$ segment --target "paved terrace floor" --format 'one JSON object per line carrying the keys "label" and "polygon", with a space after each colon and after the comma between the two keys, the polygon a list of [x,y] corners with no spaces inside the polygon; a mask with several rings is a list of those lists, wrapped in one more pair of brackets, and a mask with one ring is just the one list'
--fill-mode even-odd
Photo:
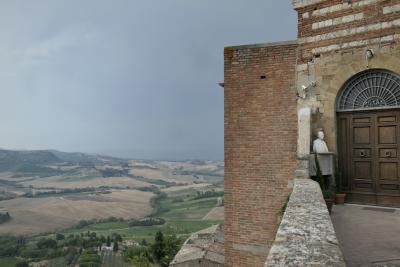
{"label": "paved terrace floor", "polygon": [[384,267],[400,266],[400,209],[344,204],[346,205],[334,205],[331,216],[336,233],[348,267],[370,266],[377,267]]}

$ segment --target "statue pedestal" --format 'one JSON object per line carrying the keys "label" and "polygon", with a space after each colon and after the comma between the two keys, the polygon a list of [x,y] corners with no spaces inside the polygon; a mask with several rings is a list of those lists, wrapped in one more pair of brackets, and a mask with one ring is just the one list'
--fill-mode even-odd
{"label": "statue pedestal", "polygon": [[315,159],[316,155],[318,157],[318,161],[319,165],[322,175],[328,175],[333,176],[334,174],[334,157],[333,159],[334,154],[332,152],[328,152],[326,153],[317,153],[319,154],[311,153],[310,155],[309,168],[309,172],[310,176],[317,176],[317,165]]}

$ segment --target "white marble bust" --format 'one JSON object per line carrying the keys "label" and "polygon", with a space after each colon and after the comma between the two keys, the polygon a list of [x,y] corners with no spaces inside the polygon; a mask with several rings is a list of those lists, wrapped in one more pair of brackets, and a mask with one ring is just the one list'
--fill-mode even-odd
{"label": "white marble bust", "polygon": [[325,141],[324,140],[324,132],[322,131],[318,131],[317,136],[318,138],[313,141],[313,152],[318,154],[321,153],[327,153],[329,152]]}

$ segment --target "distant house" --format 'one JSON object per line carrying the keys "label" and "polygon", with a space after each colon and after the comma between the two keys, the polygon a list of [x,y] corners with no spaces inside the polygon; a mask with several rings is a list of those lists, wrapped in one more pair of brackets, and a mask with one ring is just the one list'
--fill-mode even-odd
{"label": "distant house", "polygon": [[101,251],[113,251],[113,244],[112,244],[109,246],[105,245],[107,244],[102,244],[101,249]]}
{"label": "distant house", "polygon": [[131,240],[122,240],[124,241],[117,243],[119,244],[119,248],[121,249],[125,249],[132,246],[139,246],[139,242],[135,241],[137,240],[129,239]]}

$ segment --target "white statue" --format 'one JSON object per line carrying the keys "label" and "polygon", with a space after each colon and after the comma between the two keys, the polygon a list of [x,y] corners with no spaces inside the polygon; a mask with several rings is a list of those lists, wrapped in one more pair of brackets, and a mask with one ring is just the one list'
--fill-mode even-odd
{"label": "white statue", "polygon": [[323,131],[318,131],[317,136],[318,138],[313,141],[313,152],[318,154],[321,153],[327,153],[329,152],[325,141],[324,140],[324,135]]}

